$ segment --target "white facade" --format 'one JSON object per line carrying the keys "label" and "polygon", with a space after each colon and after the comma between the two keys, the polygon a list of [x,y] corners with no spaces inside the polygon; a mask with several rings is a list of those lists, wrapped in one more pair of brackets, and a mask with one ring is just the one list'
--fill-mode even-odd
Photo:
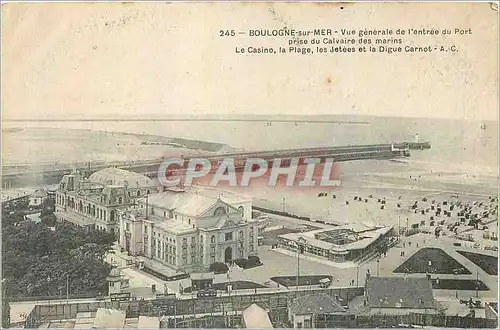
{"label": "white facade", "polygon": [[176,191],[168,190],[162,193],[149,196],[139,202],[137,206],[125,211],[120,214],[120,245],[132,255],[142,255],[157,261],[175,270],[188,272],[207,269],[213,262],[228,262],[232,260],[245,259],[252,255],[257,255],[258,237],[258,222],[251,219],[252,200],[234,195],[223,195],[215,197],[214,192],[195,189],[190,191],[180,190]]}
{"label": "white facade", "polygon": [[119,229],[118,212],[120,208],[133,204],[135,200],[149,194],[158,192],[159,186],[156,181],[140,174],[115,168],[109,168],[94,173],[87,180],[78,173],[64,176],[56,192],[56,210],[55,214],[59,220],[67,221],[82,226],[86,226],[97,229],[115,232]]}
{"label": "white facade", "polygon": [[37,189],[29,198],[29,206],[32,207],[38,207],[42,205],[43,201],[47,198],[47,194],[44,189]]}

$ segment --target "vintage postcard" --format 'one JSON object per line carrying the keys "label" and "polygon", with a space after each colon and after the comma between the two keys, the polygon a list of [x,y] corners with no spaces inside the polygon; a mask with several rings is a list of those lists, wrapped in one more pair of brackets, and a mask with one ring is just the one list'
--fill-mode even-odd
{"label": "vintage postcard", "polygon": [[191,2],[7,3],[1,6],[2,206],[2,327],[13,328],[498,328],[498,3],[350,2],[281,3],[277,2]]}

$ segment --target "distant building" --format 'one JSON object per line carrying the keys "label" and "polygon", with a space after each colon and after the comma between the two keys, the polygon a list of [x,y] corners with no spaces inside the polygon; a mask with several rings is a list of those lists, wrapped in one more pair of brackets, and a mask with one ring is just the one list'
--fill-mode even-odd
{"label": "distant building", "polygon": [[[354,261],[352,262],[360,261],[365,257],[377,252],[383,251],[392,244],[395,243],[396,237],[392,226],[373,226],[360,223],[352,224],[330,228],[325,228],[302,233],[289,233],[278,236],[278,246],[285,249],[296,251],[298,246],[300,244],[304,253],[328,259],[337,262]],[[299,238],[304,242],[299,243]]]}
{"label": "distant building", "polygon": [[438,314],[438,305],[434,298],[433,293],[431,280],[424,278],[402,277],[378,277],[368,276],[365,285],[365,291],[364,304],[367,310],[370,315],[378,314],[389,315],[408,315],[409,313]]}
{"label": "distant building", "polygon": [[55,214],[59,220],[66,221],[82,226],[114,232],[118,232],[119,226],[117,211],[121,208],[134,204],[135,200],[149,194],[158,192],[160,187],[156,181],[140,174],[116,168],[107,168],[94,173],[87,179],[77,172],[63,177],[56,192],[56,210]]}
{"label": "distant building", "polygon": [[317,293],[298,297],[290,303],[288,309],[289,321],[293,324],[293,328],[325,328],[339,326],[344,327],[351,322],[355,322],[355,315],[349,313],[347,308],[343,306],[340,300],[326,293]]}
{"label": "distant building", "polygon": [[205,270],[212,264],[216,262],[228,262],[239,259],[245,259],[252,255],[257,255],[258,237],[258,223],[251,219],[252,199],[226,192],[192,187],[188,190],[173,188],[138,201],[139,204],[120,213],[120,236],[119,240],[121,247],[133,255],[141,255],[160,262],[172,269],[189,272]]}
{"label": "distant building", "polygon": [[34,193],[29,196],[29,207],[39,207],[41,206],[43,202],[48,196],[47,192],[43,189],[37,189]]}

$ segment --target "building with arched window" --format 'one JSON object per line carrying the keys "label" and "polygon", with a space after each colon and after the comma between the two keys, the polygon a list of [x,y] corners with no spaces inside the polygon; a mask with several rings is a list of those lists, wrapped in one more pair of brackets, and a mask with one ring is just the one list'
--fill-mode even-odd
{"label": "building with arched window", "polygon": [[56,210],[55,215],[61,221],[67,221],[82,226],[115,232],[119,231],[118,212],[119,209],[133,204],[136,195],[145,195],[148,191],[159,192],[159,186],[158,182],[140,174],[116,168],[107,168],[94,173],[85,179],[80,173],[76,172],[63,177],[56,192]]}
{"label": "building with arched window", "polygon": [[141,255],[157,261],[175,270],[188,272],[206,269],[215,262],[228,262],[240,259],[245,259],[252,255],[257,255],[258,237],[258,223],[251,218],[252,199],[234,194],[221,192],[198,187],[185,188],[170,188],[161,193],[151,195],[138,201],[137,205],[121,212],[120,217],[120,245],[132,255]]}

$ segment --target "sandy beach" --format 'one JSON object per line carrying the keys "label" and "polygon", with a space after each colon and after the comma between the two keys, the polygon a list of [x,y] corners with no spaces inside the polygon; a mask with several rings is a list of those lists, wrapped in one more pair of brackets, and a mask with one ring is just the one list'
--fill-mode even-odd
{"label": "sandy beach", "polygon": [[[409,225],[429,219],[429,215],[416,214],[410,208],[416,201],[420,201],[424,198],[439,201],[470,202],[487,200],[491,196],[497,196],[497,178],[490,176],[474,176],[464,173],[438,171],[413,170],[404,164],[394,164],[388,161],[364,161],[352,166],[346,163],[340,164],[343,171],[342,186],[334,189],[308,189],[259,186],[224,188],[233,192],[252,196],[256,206],[290,213],[296,215],[309,217],[313,220],[325,220],[335,223],[342,223],[363,222],[373,224],[406,226],[406,219],[409,218]],[[371,168],[385,167],[385,171],[357,172],[360,167]],[[319,192],[327,192],[327,196],[318,197]],[[383,209],[379,200],[386,200]]]}

